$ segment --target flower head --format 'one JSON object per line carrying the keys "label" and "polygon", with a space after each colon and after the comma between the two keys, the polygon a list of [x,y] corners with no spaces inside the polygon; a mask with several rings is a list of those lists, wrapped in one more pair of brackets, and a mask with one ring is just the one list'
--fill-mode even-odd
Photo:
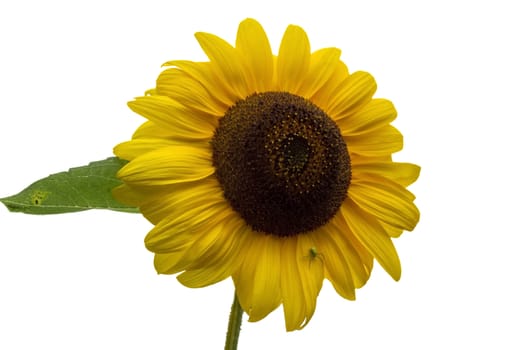
{"label": "flower head", "polygon": [[301,329],[311,319],[324,278],[328,279],[342,297],[353,300],[356,289],[362,287],[369,278],[374,258],[396,280],[400,279],[401,266],[391,238],[414,228],[420,216],[413,195],[405,188],[419,176],[419,167],[413,164],[392,162],[392,154],[403,148],[402,134],[390,124],[397,115],[391,101],[372,98],[377,86],[373,77],[365,72],[349,73],[337,48],[327,48],[312,52],[306,33],[299,27],[290,25],[284,34],[277,56],[273,54],[264,30],[255,20],[247,19],[240,24],[235,47],[212,34],[197,33],[196,38],[210,60],[206,62],[170,61],[159,77],[155,89],[129,103],[130,108],[147,119],[129,141],[116,146],[115,155],[130,161],[117,175],[125,183],[114,191],[120,200],[138,206],[145,217],[155,225],[145,239],[146,247],[155,253],[155,269],[162,274],[180,273],[177,280],[189,287],[204,287],[232,276],[240,303],[252,322],[260,320],[283,303],[287,331]]}

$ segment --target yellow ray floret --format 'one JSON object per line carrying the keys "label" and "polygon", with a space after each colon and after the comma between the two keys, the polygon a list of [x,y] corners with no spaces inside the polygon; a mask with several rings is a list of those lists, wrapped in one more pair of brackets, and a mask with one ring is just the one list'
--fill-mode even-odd
{"label": "yellow ray floret", "polygon": [[175,60],[166,62],[153,90],[129,103],[131,109],[148,120],[134,133],[132,140],[121,143],[114,149],[116,156],[130,161],[117,174],[124,184],[113,191],[118,199],[139,207],[143,215],[155,225],[145,238],[146,247],[155,254],[155,269],[162,274],[178,274],[178,280],[187,287],[203,287],[232,277],[241,306],[251,321],[261,320],[282,304],[285,317],[286,330],[302,329],[312,318],[324,279],[329,280],[338,294],[349,300],[355,300],[355,291],[368,281],[375,259],[395,281],[401,277],[401,264],[391,238],[414,229],[419,219],[419,212],[414,203],[415,196],[405,188],[418,178],[420,169],[416,164],[392,162],[392,154],[403,148],[403,135],[390,123],[398,116],[390,100],[372,98],[377,88],[374,78],[367,72],[349,73],[338,48],[326,48],[311,52],[309,39],[302,28],[292,25],[286,29],[276,56],[261,25],[253,19],[247,19],[240,24],[234,46],[213,34],[197,33],[196,38],[209,60],[205,62]]}

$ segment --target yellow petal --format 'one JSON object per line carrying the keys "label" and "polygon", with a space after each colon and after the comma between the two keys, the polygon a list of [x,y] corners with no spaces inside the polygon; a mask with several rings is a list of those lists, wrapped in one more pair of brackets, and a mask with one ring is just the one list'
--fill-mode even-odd
{"label": "yellow petal", "polygon": [[230,276],[238,268],[242,261],[242,254],[244,248],[242,244],[246,235],[243,234],[247,227],[239,216],[231,212],[231,215],[216,223],[216,227],[204,234],[191,245],[187,251],[186,258],[192,261],[185,272],[178,276],[178,280],[187,287],[196,288],[204,287],[218,282]]}
{"label": "yellow petal", "polygon": [[280,281],[281,275],[280,266],[281,262],[280,253],[281,247],[280,240],[273,236],[257,232],[250,232],[247,238],[244,242],[244,260],[239,272],[234,277],[237,295],[241,305],[245,311],[249,316],[249,321],[257,321],[263,318],[280,305],[281,301]]}
{"label": "yellow petal", "polygon": [[157,79],[157,93],[168,97],[177,101],[188,108],[198,113],[204,113],[211,116],[222,117],[225,111],[222,104],[217,103],[215,99],[211,97],[209,92],[205,89],[201,83],[193,78],[183,70],[174,68],[170,68],[162,72]]}
{"label": "yellow petal", "polygon": [[192,77],[195,81],[200,82],[202,86],[207,92],[210,99],[214,100],[216,105],[224,112],[220,113],[223,115],[228,108],[236,102],[237,98],[236,94],[230,92],[230,87],[227,83],[218,78],[212,68],[212,64],[209,62],[197,62],[185,60],[174,60],[166,62],[163,66],[176,66]]}
{"label": "yellow petal", "polygon": [[319,230],[318,234],[315,235],[316,245],[318,251],[321,252],[322,259],[325,264],[326,277],[330,280],[337,293],[346,299],[353,300],[355,299],[355,288],[353,278],[345,256],[343,256],[349,252],[344,252],[343,246],[338,246],[334,237],[338,234],[333,227],[326,225]]}
{"label": "yellow petal", "polygon": [[281,259],[281,287],[284,313],[285,317],[286,330],[289,331],[300,329],[305,322],[305,315],[306,311],[305,304],[305,300],[301,278],[296,261],[302,256],[297,257],[297,240],[289,238],[283,241]]}
{"label": "yellow petal", "polygon": [[257,246],[257,257],[253,288],[252,295],[252,304],[249,315],[249,321],[256,321],[262,319],[279,306],[281,302],[280,279],[280,255],[281,245],[279,239],[270,235],[264,235]]}
{"label": "yellow petal", "polygon": [[[218,222],[226,216],[228,208],[226,203],[220,203],[215,205],[206,203],[184,211],[182,210],[177,216],[173,215],[161,221],[149,232],[145,238],[145,244],[147,249],[153,252],[165,254],[185,249],[195,242],[197,239],[201,239],[209,231],[216,230],[216,226],[209,223],[214,221]],[[213,234],[218,234],[218,232],[213,231]]]}
{"label": "yellow petal", "polygon": [[211,215],[204,213],[197,218],[198,221],[194,224],[188,222],[188,216],[186,221],[180,221],[178,226],[172,227],[164,221],[162,221],[155,226],[152,230],[150,230],[145,238],[145,247],[152,252],[159,254],[166,254],[183,251],[186,251],[194,241],[196,235],[184,230],[190,227],[198,227],[204,220],[209,219]]}
{"label": "yellow petal", "polygon": [[[158,237],[146,237],[145,242],[149,245],[153,245],[151,251],[157,251],[155,258],[155,267],[158,273],[171,274],[190,269],[196,269],[197,263],[201,258],[202,251],[197,252],[195,248],[196,242],[204,240],[209,242],[222,233],[223,225],[219,224],[228,218],[221,211],[215,216],[213,210],[205,208],[191,220],[183,216],[175,216],[176,220],[174,224],[170,222],[170,219],[157,225],[149,234],[158,235]],[[210,278],[215,278],[215,283],[220,277],[216,272],[214,276],[209,276],[210,279],[204,280],[205,276],[198,277],[202,271],[198,271],[195,275],[191,274],[185,277],[189,278],[188,282],[184,280],[189,286],[193,286],[199,283],[214,283]],[[223,274],[225,266],[216,266]],[[198,267],[201,270],[209,266],[202,265]],[[203,212],[207,211],[211,216]],[[158,232],[154,231],[158,228]]]}
{"label": "yellow petal", "polygon": [[121,184],[113,189],[112,193],[115,199],[125,204],[134,206],[138,207],[141,203],[143,199],[143,197],[140,198],[135,191],[133,191],[131,187],[125,184]]}
{"label": "yellow petal", "polygon": [[209,140],[213,135],[214,131],[218,124],[217,119],[201,113],[197,113],[188,109],[177,102],[165,96],[148,96],[144,97],[139,97],[135,100],[128,103],[129,107],[135,112],[141,115],[168,130],[174,135],[182,138],[197,139],[205,139]]}
{"label": "yellow petal", "polygon": [[388,124],[396,118],[397,113],[391,101],[383,99],[373,99],[365,106],[355,113],[339,120],[339,127],[343,134],[350,135],[354,135],[372,131]]}
{"label": "yellow petal", "polygon": [[373,77],[369,73],[358,71],[347,77],[337,88],[328,105],[328,109],[327,111],[331,118],[336,121],[338,125],[340,125],[339,120],[351,114],[355,113],[368,103],[369,103],[376,89],[376,83]]}
{"label": "yellow petal", "polygon": [[[203,253],[199,254],[199,259],[192,264],[190,268],[203,268],[209,266],[217,266],[222,265],[223,261],[234,260],[234,270],[237,270],[243,260],[243,253],[245,249],[244,243],[248,235],[249,228],[241,217],[231,210],[231,214],[223,219],[220,231],[220,235],[217,238],[217,244],[206,247],[206,243],[200,242],[196,242],[191,248],[193,253],[198,251]],[[205,249],[200,248],[205,246]]]}
{"label": "yellow petal", "polygon": [[219,282],[229,277],[234,270],[235,261],[231,260],[225,260],[221,265],[215,265],[199,269],[187,270],[177,276],[178,281],[185,286],[191,288],[200,288],[208,286]]}
{"label": "yellow petal", "polygon": [[349,197],[360,207],[384,222],[394,227],[404,230],[413,230],[419,220],[419,211],[413,202],[414,198],[413,194],[411,193],[402,186],[382,177],[372,175],[368,177],[364,176],[358,181],[353,180],[349,189]]}
{"label": "yellow petal", "polygon": [[269,41],[261,25],[256,21],[252,19],[247,19],[240,23],[237,35],[236,46],[239,51],[242,55],[242,59],[246,62],[250,73],[250,78],[252,82],[252,92],[260,92],[270,90],[273,82],[273,55]]}
{"label": "yellow petal", "polygon": [[185,260],[185,261],[181,260],[186,253],[186,248],[169,253],[159,254],[161,253],[156,253],[154,259],[154,266],[158,274],[173,274],[179,272],[183,270],[187,267],[190,262]]}
{"label": "yellow petal", "polygon": [[244,68],[238,52],[228,43],[222,39],[212,34],[199,32],[195,34],[195,36],[201,47],[212,63],[220,73],[220,77],[224,80],[224,86],[230,86],[233,93],[234,91],[237,100],[246,98],[250,93],[245,75]]}
{"label": "yellow petal", "polygon": [[403,186],[407,186],[416,181],[419,176],[421,168],[417,165],[409,163],[401,163],[386,161],[381,162],[377,161],[370,161],[369,157],[358,157],[358,160],[352,162],[353,169],[352,172],[357,175],[358,178],[361,178],[363,173],[367,175],[372,174],[387,178]]}
{"label": "yellow petal", "polygon": [[394,227],[384,222],[380,221],[380,223],[383,227],[384,228],[386,233],[391,237],[396,238],[400,236],[404,231],[405,230],[395,227]]}
{"label": "yellow petal", "polygon": [[135,132],[132,137],[133,139],[142,138],[154,138],[163,139],[167,137],[171,134],[170,130],[160,127],[160,125],[154,123],[148,120],[141,125]]}
{"label": "yellow petal", "polygon": [[[327,233],[327,237],[331,242],[329,245],[341,253],[352,278],[354,288],[359,288],[364,285],[369,278],[370,272],[364,264],[360,255],[350,238],[352,235],[348,230],[348,225],[344,222],[342,216],[338,215],[328,223]],[[355,292],[348,283],[350,282],[347,276],[342,277],[339,271],[334,271],[334,275],[338,276],[333,283],[340,283],[342,286],[342,292],[340,294],[352,300],[355,298]],[[334,263],[335,268],[340,265]]]}
{"label": "yellow petal", "polygon": [[214,173],[214,168],[212,163],[210,150],[191,146],[176,146],[157,149],[133,159],[120,170],[117,175],[122,181],[136,185],[147,185],[151,186],[164,185],[183,182],[195,181],[206,177]]}
{"label": "yellow petal", "polygon": [[245,250],[243,252],[243,262],[235,273],[232,274],[233,281],[235,286],[236,294],[243,310],[248,314],[250,313],[253,303],[253,287],[254,281],[253,276],[255,276],[257,252],[253,246],[256,245],[257,237],[256,237],[259,233],[248,230],[245,232],[248,236],[245,241],[246,243],[244,246]]}
{"label": "yellow petal", "polygon": [[296,93],[306,76],[308,72],[310,64],[310,44],[307,36],[304,30],[298,26],[290,25],[286,30],[280,45],[277,63],[278,84],[280,90],[293,93]]}
{"label": "yellow petal", "polygon": [[356,153],[363,156],[374,157],[389,155],[399,151],[403,148],[403,136],[396,128],[391,125],[385,125],[384,127],[372,131],[368,133],[364,133],[359,135],[354,135],[350,136],[345,134],[342,135],[346,143],[348,149],[350,153]]}
{"label": "yellow petal", "polygon": [[305,234],[297,235],[297,256],[299,257],[297,260],[297,264],[301,278],[302,288],[304,296],[305,308],[305,320],[301,327],[302,329],[311,320],[316,308],[317,298],[322,286],[324,277],[324,270],[323,261],[319,254],[321,245],[317,244],[313,233],[309,233]]}
{"label": "yellow petal", "polygon": [[[365,247],[356,237],[352,232],[350,228],[343,218],[343,215],[337,215],[335,219],[336,219],[336,223],[340,226],[340,229],[343,234],[345,238],[351,245],[355,250],[360,258],[364,269],[365,269],[366,277],[363,284],[366,282],[370,275],[373,268],[373,256]],[[356,285],[356,289],[363,285]]]}
{"label": "yellow petal", "polygon": [[308,73],[298,89],[297,94],[310,100],[318,90],[332,78],[336,70],[337,66],[341,64],[340,58],[341,52],[338,48],[324,48],[312,53],[310,61],[310,64]]}
{"label": "yellow petal", "polygon": [[204,232],[201,237],[194,242],[190,248],[188,253],[194,261],[188,269],[199,269],[208,267],[221,265],[226,261],[238,255],[239,251],[238,246],[240,246],[245,238],[244,232],[247,227],[242,218],[237,215],[234,211],[228,209],[228,213],[217,220],[216,218],[207,225],[209,231],[213,230],[217,233],[209,233]]}
{"label": "yellow petal", "polygon": [[[134,186],[123,183],[119,186],[115,187],[112,191],[114,197],[121,202],[135,206],[139,207],[148,202],[153,200],[154,196],[155,197],[160,199],[161,193],[166,193],[168,186],[156,186],[152,187],[138,186]],[[145,215],[144,211],[142,215]]]}
{"label": "yellow petal", "polygon": [[[114,154],[118,157],[129,161],[144,154],[161,148],[174,146],[178,146],[182,145],[182,142],[169,139],[169,138],[162,139],[158,138],[137,138],[130,141],[124,142],[117,145],[113,150]],[[202,143],[202,147],[206,146]]]}
{"label": "yellow petal", "polygon": [[338,215],[343,215],[344,221],[349,226],[350,230],[355,236],[375,258],[384,269],[395,280],[399,280],[401,273],[401,267],[398,255],[390,238],[386,233],[383,227],[369,214],[365,212],[359,207],[348,197],[342,205]]}
{"label": "yellow petal", "polygon": [[178,217],[180,213],[198,206],[204,205],[208,202],[214,204],[224,202],[222,190],[216,179],[212,176],[202,180],[172,184],[164,186],[139,187],[137,186],[133,188],[143,200],[141,203],[140,208],[144,216],[151,222],[155,224],[170,217]]}
{"label": "yellow petal", "polygon": [[[340,61],[332,65],[333,71],[330,77],[309,99],[330,116],[330,102],[335,99],[336,93],[341,85],[349,76],[348,67],[341,61]],[[310,78],[310,75],[307,77]]]}

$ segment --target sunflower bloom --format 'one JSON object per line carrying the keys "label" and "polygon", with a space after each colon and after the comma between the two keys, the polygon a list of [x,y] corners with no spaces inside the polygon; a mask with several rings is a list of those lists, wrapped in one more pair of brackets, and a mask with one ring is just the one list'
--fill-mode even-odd
{"label": "sunflower bloom", "polygon": [[158,274],[176,274],[181,283],[189,287],[203,287],[232,277],[241,306],[251,321],[259,321],[283,303],[287,331],[302,329],[312,317],[324,279],[328,279],[339,295],[350,300],[355,299],[355,290],[363,286],[369,278],[374,258],[393,279],[399,280],[401,272],[400,262],[391,238],[413,229],[420,218],[414,195],[405,188],[418,178],[420,168],[415,164],[393,162],[392,154],[403,149],[402,134],[390,124],[396,118],[396,110],[389,100],[373,98],[376,87],[375,79],[366,72],[349,73],[338,48],[325,48],[312,52],[306,33],[298,26],[288,26],[276,56],[261,25],[248,18],[239,25],[235,47],[213,34],[197,33],[196,38],[209,59],[206,63],[180,60],[166,62],[154,88],[128,104],[131,109],[148,120],[133,134],[132,140],[117,145],[114,151],[117,156],[130,162],[117,173],[124,184],[115,189],[115,195],[122,201],[139,207],[143,215],[155,225],[145,238],[146,248],[155,253],[154,264]]}

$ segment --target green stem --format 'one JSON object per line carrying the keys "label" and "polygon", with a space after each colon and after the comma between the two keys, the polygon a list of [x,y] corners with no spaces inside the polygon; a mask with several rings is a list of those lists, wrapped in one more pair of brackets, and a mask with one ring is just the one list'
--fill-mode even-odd
{"label": "green stem", "polygon": [[230,312],[228,328],[224,350],[236,350],[241,329],[241,325],[243,312],[237,297],[235,293],[233,303],[231,307],[231,312]]}

